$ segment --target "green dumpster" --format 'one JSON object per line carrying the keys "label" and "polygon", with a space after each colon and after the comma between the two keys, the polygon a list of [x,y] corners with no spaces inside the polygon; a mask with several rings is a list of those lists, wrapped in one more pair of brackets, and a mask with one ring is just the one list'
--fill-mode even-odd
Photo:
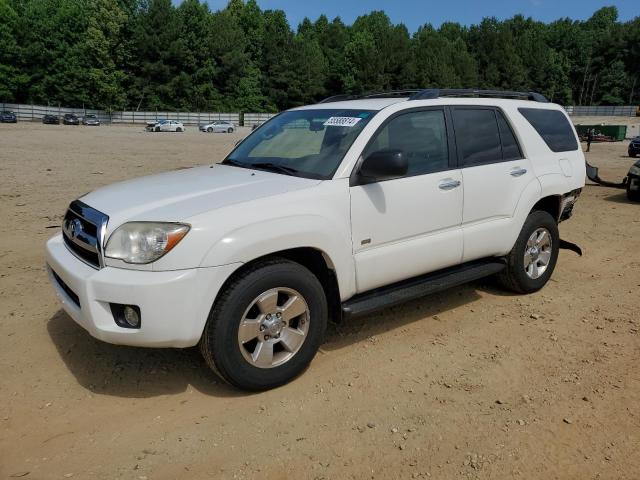
{"label": "green dumpster", "polygon": [[576,125],[576,129],[580,138],[586,140],[589,128],[594,130],[594,142],[601,141],[622,141],[626,138],[627,125]]}

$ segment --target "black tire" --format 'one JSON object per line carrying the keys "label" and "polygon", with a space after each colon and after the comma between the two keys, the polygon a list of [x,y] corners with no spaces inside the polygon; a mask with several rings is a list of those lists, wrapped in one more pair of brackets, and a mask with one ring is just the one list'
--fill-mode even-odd
{"label": "black tire", "polygon": [[160,132],[160,127],[155,127],[155,132]]}
{"label": "black tire", "polygon": [[213,132],[213,128],[212,127],[208,127],[207,130],[208,133],[212,133]]}
{"label": "black tire", "polygon": [[[300,374],[308,365],[316,354],[325,334],[328,316],[327,302],[323,287],[313,273],[301,265],[282,258],[276,258],[255,264],[232,280],[219,295],[211,311],[200,342],[200,349],[209,367],[227,382],[241,389],[253,391],[267,390],[285,384]],[[239,327],[245,313],[255,299],[263,293],[275,288],[289,288],[298,291],[308,306],[308,321],[306,337],[296,353],[283,364],[267,368],[260,368],[250,363],[243,354],[238,339]]]}
{"label": "black tire", "polygon": [[626,189],[626,193],[628,200],[635,202],[640,202],[640,190],[631,190],[631,181],[629,178],[627,181]]}
{"label": "black tire", "polygon": [[233,133],[233,128],[228,128],[227,133]]}
{"label": "black tire", "polygon": [[176,130],[176,132],[180,133],[184,131],[181,127],[177,127]]}
{"label": "black tire", "polygon": [[[547,282],[551,276],[557,262],[560,240],[557,222],[550,214],[544,211],[532,211],[527,218],[512,250],[506,257],[507,266],[498,276],[499,281],[506,289],[519,293],[531,293],[540,290]],[[537,278],[531,278],[525,270],[524,257],[527,246],[527,241],[538,228],[544,228],[550,233],[551,241],[551,255],[545,271]]]}

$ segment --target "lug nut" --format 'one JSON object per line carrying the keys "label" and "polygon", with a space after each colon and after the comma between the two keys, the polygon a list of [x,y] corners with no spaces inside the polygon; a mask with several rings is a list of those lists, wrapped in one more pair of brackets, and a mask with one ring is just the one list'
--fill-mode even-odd
{"label": "lug nut", "polygon": [[270,338],[270,336],[269,335],[265,335],[264,338],[265,340],[269,340]]}
{"label": "lug nut", "polygon": [[264,325],[260,325],[260,331],[264,331],[265,329]]}

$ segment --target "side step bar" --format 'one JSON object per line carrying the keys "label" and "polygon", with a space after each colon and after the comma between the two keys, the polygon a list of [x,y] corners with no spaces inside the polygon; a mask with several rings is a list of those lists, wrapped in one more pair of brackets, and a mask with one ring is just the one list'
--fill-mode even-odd
{"label": "side step bar", "polygon": [[505,268],[505,264],[503,260],[496,258],[487,259],[471,262],[424,275],[356,295],[342,304],[342,310],[343,318],[368,314],[378,310],[431,294],[470,282],[499,272]]}

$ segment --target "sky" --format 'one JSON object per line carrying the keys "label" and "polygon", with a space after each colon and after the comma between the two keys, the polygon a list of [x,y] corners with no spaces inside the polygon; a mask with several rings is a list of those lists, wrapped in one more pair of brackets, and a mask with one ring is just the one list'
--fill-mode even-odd
{"label": "sky", "polygon": [[[384,10],[394,23],[404,23],[412,33],[425,23],[430,23],[436,27],[447,21],[452,21],[467,25],[479,23],[484,17],[494,16],[500,19],[508,18],[518,14],[547,22],[566,17],[583,20],[589,18],[593,12],[604,6],[616,6],[619,11],[619,20],[626,21],[640,15],[640,3],[636,0],[598,1],[592,0],[424,0],[262,0],[256,0],[262,9],[280,9],[285,11],[290,24],[295,29],[305,16],[314,20],[323,13],[331,19],[339,15],[345,23],[350,24],[360,15],[376,10]],[[227,0],[206,0],[212,10],[222,9],[227,4]]]}

